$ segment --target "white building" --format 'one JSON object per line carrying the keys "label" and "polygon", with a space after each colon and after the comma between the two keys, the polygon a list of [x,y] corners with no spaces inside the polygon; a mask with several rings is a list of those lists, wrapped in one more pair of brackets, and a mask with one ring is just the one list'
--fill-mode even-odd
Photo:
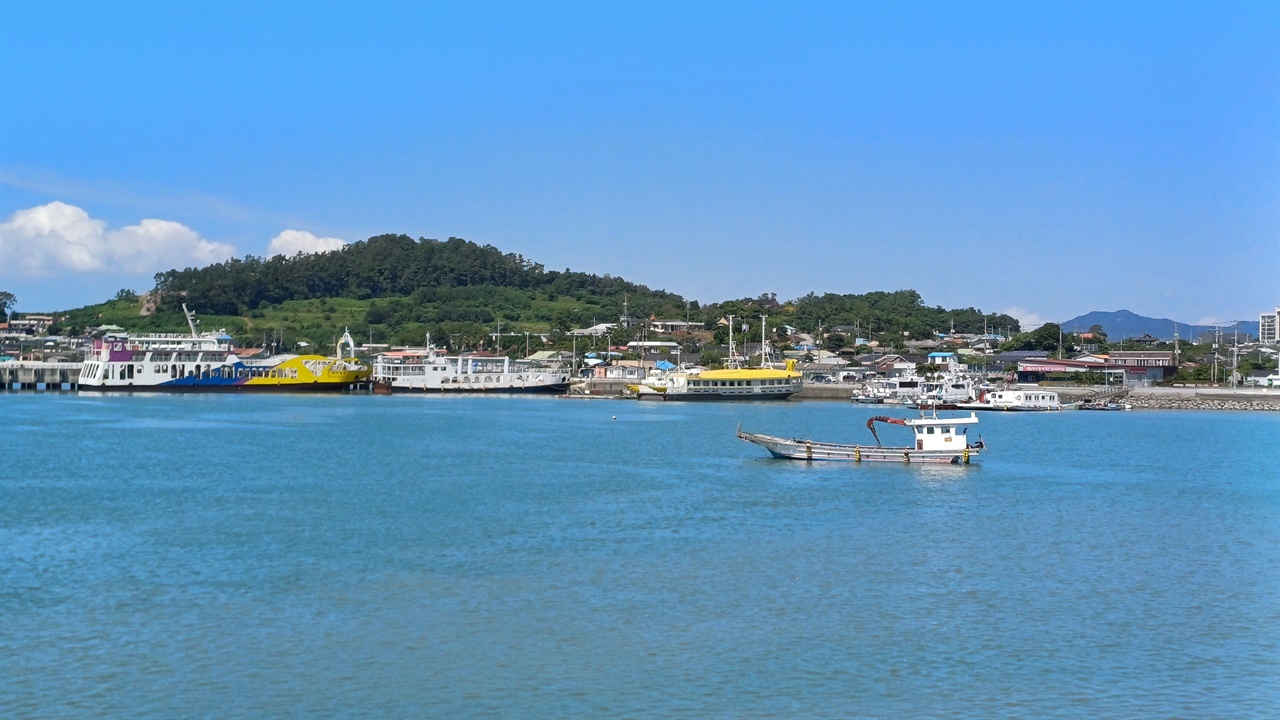
{"label": "white building", "polygon": [[567,333],[571,336],[583,336],[598,337],[608,335],[618,323],[602,323],[586,328],[572,329]]}
{"label": "white building", "polygon": [[1261,344],[1272,345],[1280,344],[1280,307],[1277,307],[1275,311],[1260,315],[1259,326],[1259,341]]}

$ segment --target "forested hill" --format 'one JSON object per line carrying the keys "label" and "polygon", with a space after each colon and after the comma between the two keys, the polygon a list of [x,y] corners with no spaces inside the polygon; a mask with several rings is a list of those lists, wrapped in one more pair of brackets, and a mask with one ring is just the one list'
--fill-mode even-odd
{"label": "forested hill", "polygon": [[[144,298],[125,290],[111,303],[69,312],[63,321],[68,332],[113,321],[131,330],[181,331],[186,325],[179,306],[184,303],[209,327],[226,328],[240,343],[265,342],[274,336],[287,342],[330,343],[343,326],[367,341],[414,345],[427,335],[469,348],[490,346],[501,335],[504,351],[527,345],[525,334],[548,334],[553,342],[572,342],[565,335],[572,328],[617,321],[624,312],[636,318],[687,319],[711,327],[730,314],[754,324],[753,318],[768,314],[771,328],[789,324],[806,333],[845,325],[857,328],[857,334],[897,344],[908,338],[923,339],[937,331],[980,332],[985,328],[1017,330],[1017,320],[1004,314],[985,314],[973,307],[955,310],[926,306],[915,290],[815,295],[780,302],[771,294],[703,306],[668,291],[655,290],[613,276],[550,270],[523,257],[457,238],[441,241],[383,234],[329,253],[237,259],[197,269],[172,270],[155,275],[156,288]],[[638,330],[617,328],[609,340],[625,344]],[[139,318],[149,303],[153,312]]]}
{"label": "forested hill", "polygon": [[264,259],[251,256],[197,269],[173,270],[155,276],[158,306],[162,311],[182,302],[201,315],[243,315],[260,307],[298,300],[345,297],[360,300],[409,296],[424,290],[438,292],[456,288],[508,288],[545,293],[554,300],[559,295],[614,299],[620,312],[625,294],[633,311],[669,315],[685,311],[684,299],[676,294],[657,291],[618,278],[568,271],[550,271],[518,254],[505,254],[490,245],[483,246],[458,238],[441,241],[388,234],[353,243],[333,252]]}

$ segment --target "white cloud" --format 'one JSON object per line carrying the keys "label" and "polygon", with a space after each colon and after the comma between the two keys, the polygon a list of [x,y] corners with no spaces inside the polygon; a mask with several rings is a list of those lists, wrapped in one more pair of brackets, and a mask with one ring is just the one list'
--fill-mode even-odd
{"label": "white cloud", "polygon": [[270,241],[267,252],[268,257],[279,255],[290,257],[299,253],[311,254],[327,252],[340,249],[348,243],[344,240],[339,238],[320,238],[311,233],[306,231],[288,229],[283,231]]}
{"label": "white cloud", "polygon": [[94,219],[81,208],[56,201],[49,204],[15,212],[0,228],[0,258],[8,269],[22,275],[40,277],[62,272],[82,273],[91,272],[145,273],[190,266],[202,266],[228,259],[236,253],[232,246],[203,239],[193,230],[177,222],[146,218],[136,225],[109,230],[105,221]]}
{"label": "white cloud", "polygon": [[1002,312],[1019,320],[1020,326],[1022,332],[1029,332],[1038,328],[1047,322],[1044,318],[1021,307],[1012,307],[1002,311]]}

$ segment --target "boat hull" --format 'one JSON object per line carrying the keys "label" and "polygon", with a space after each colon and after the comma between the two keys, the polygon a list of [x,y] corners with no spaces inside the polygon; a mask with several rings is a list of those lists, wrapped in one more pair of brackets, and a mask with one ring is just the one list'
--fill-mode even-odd
{"label": "boat hull", "polygon": [[776,458],[817,462],[890,462],[902,464],[918,463],[960,465],[973,463],[983,448],[967,446],[944,450],[919,450],[908,447],[867,446],[831,443],[802,439],[789,439],[740,431],[736,434],[740,439],[763,447]]}
{"label": "boat hull", "polygon": [[677,392],[660,393],[661,398],[655,398],[641,395],[639,399],[661,399],[669,401],[694,402],[735,402],[786,401],[795,392],[779,393],[752,393],[730,394]]}
{"label": "boat hull", "polygon": [[564,394],[568,392],[569,382],[532,385],[510,385],[504,386],[496,384],[458,384],[452,383],[429,387],[423,385],[415,386],[384,381],[374,381],[374,394]]}
{"label": "boat hull", "polygon": [[80,392],[98,392],[111,393],[128,392],[153,393],[331,393],[355,391],[366,385],[358,381],[346,382],[264,384],[219,384],[205,383],[144,385],[77,386]]}

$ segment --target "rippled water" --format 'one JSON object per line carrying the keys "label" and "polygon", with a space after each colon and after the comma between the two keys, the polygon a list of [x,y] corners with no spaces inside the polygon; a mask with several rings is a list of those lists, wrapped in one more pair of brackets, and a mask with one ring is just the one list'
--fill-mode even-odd
{"label": "rippled water", "polygon": [[808,465],[768,459],[764,450],[734,439],[734,428],[865,442],[865,418],[885,411],[841,403],[687,405],[492,397],[84,396],[19,393],[0,396],[5,458],[0,469],[0,713],[7,717],[656,717],[1217,718],[1273,717],[1280,713],[1280,416],[1263,413],[1138,412],[984,415],[981,428],[991,453],[974,467]]}

